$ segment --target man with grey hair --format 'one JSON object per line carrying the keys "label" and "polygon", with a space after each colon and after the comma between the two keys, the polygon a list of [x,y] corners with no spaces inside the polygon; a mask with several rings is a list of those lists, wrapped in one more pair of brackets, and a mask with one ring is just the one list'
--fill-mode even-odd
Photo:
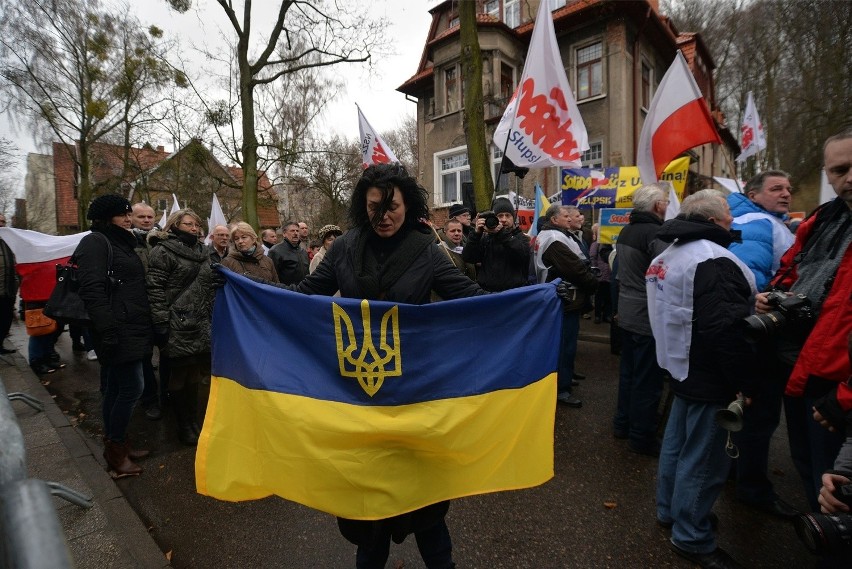
{"label": "man with grey hair", "polygon": [[587,300],[597,287],[597,281],[590,269],[587,253],[580,240],[573,234],[572,229],[578,228],[582,222],[576,207],[570,206],[551,206],[546,213],[547,221],[536,239],[535,250],[535,266],[538,283],[542,283],[561,278],[569,287],[570,298],[563,301],[563,317],[557,375],[557,401],[574,408],[580,408],[583,402],[572,394],[572,383],[575,375],[574,366],[579,333],[580,313]]}
{"label": "man with grey hair", "polygon": [[638,189],[633,196],[634,207],[628,224],[619,235],[616,246],[619,266],[617,276],[619,298],[617,320],[622,338],[620,373],[616,412],[613,421],[614,437],[628,440],[628,449],[637,453],[652,456],[658,456],[660,444],[657,438],[657,413],[663,386],[663,373],[656,362],[654,338],[649,324],[645,280],[645,274],[651,261],[663,248],[655,241],[655,237],[663,222],[668,204],[668,188],[660,184],[649,184]]}
{"label": "man with grey hair", "polygon": [[730,210],[723,194],[715,190],[702,190],[683,200],[679,216],[665,223],[656,235],[658,240],[672,244],[653,259],[646,273],[646,286],[649,320],[656,343],[656,360],[672,376],[670,386],[674,396],[659,458],[657,485],[657,521],[662,527],[671,527],[671,547],[679,555],[703,567],[735,569],[742,567],[717,545],[711,510],[727,479],[731,461],[726,448],[727,432],[715,422],[717,412],[740,396],[748,406],[754,375],[750,366],[753,360],[740,323],[750,312],[752,296],[756,293],[753,274],[727,247],[732,242]]}
{"label": "man with grey hair", "polygon": [[309,274],[309,259],[306,251],[300,248],[300,231],[299,224],[294,221],[287,221],[282,225],[284,238],[270,250],[268,257],[273,261],[281,284],[297,284]]}
{"label": "man with grey hair", "polygon": [[[732,193],[726,197],[734,220],[733,229],[740,232],[740,240],[731,244],[729,248],[753,273],[758,291],[765,290],[766,286],[779,267],[782,256],[794,242],[794,236],[785,223],[790,206],[792,188],[789,174],[780,170],[767,170],[752,177],[745,186],[745,193]],[[732,436],[741,454],[736,464],[736,494],[738,500],[761,511],[783,518],[795,518],[798,514],[795,508],[778,497],[768,475],[770,441],[780,421],[783,393],[786,382],[778,372],[772,343],[768,338],[763,342],[756,343],[755,356],[761,363],[759,367],[762,379],[755,393],[755,403],[744,416],[743,429]]]}

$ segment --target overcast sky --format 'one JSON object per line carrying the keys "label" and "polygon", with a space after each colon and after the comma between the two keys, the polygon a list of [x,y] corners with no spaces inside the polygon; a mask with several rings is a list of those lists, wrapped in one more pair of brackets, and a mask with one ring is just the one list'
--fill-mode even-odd
{"label": "overcast sky", "polygon": [[[368,75],[365,65],[351,64],[333,66],[333,73],[345,81],[346,90],[327,110],[324,123],[326,128],[348,138],[358,137],[358,125],[355,105],[356,101],[374,128],[380,133],[397,127],[405,116],[415,114],[415,105],[394,89],[416,72],[431,20],[428,9],[438,4],[439,0],[370,0],[368,7],[373,15],[386,17],[390,25],[386,32],[394,55],[374,59],[373,75]],[[186,54],[189,45],[218,38],[217,29],[229,29],[229,24],[221,8],[212,0],[194,0],[194,10],[181,16],[167,8],[166,0],[145,0],[131,3],[143,22],[155,24],[165,30],[168,35],[180,37]],[[11,139],[20,146],[21,158],[19,189],[23,192],[24,161],[26,153],[38,151],[26,125],[16,131],[10,125],[9,117],[0,113],[0,135]],[[254,0],[253,12],[261,15],[266,4],[271,18],[276,14],[276,0]],[[252,19],[259,38],[262,31],[256,27],[265,20],[256,16]],[[151,141],[153,145],[162,145],[171,150],[171,140]],[[203,23],[203,31],[199,23],[199,18]],[[360,3],[366,0],[355,0]]]}

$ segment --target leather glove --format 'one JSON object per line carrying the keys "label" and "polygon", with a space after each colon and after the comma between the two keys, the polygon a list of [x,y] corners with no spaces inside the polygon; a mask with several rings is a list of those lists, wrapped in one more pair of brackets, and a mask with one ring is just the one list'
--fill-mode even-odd
{"label": "leather glove", "polygon": [[556,287],[556,293],[559,298],[565,303],[574,302],[576,299],[577,289],[569,286],[565,281],[561,281]]}
{"label": "leather glove", "polygon": [[223,288],[226,284],[226,279],[222,273],[223,268],[220,263],[211,263],[211,279],[213,288],[216,289]]}
{"label": "leather glove", "polygon": [[852,412],[846,413],[841,407],[837,399],[837,392],[835,388],[827,394],[814,403],[814,407],[826,421],[838,431],[842,433],[846,426],[848,418],[852,418]]}

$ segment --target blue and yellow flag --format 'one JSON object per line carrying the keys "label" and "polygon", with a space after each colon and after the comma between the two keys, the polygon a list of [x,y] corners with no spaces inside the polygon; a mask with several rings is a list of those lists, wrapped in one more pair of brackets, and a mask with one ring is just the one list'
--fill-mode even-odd
{"label": "blue and yellow flag", "polygon": [[553,439],[557,357],[562,311],[552,282],[492,295],[419,306],[376,301],[303,295],[256,283],[225,270],[228,283],[216,297],[213,321],[212,383],[208,408],[196,456],[197,492],[223,500],[236,501],[259,499],[273,494],[345,518],[369,520],[390,517],[450,498],[537,486],[553,477]]}

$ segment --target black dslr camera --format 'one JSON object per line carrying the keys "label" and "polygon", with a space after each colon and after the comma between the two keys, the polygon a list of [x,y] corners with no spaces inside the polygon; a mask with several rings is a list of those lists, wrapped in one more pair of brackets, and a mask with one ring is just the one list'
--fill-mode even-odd
{"label": "black dslr camera", "polygon": [[743,320],[747,336],[756,339],[762,337],[772,337],[781,329],[789,323],[801,329],[808,329],[813,322],[815,317],[810,300],[804,294],[796,294],[789,296],[780,291],[771,291],[767,297],[767,303],[776,309],[762,314],[755,314],[747,317]]}
{"label": "black dslr camera", "polygon": [[500,222],[496,214],[493,211],[490,210],[479,213],[477,217],[484,219],[484,224],[487,229],[492,230],[499,226]]}
{"label": "black dslr camera", "polygon": [[[844,513],[827,514],[815,513],[806,513],[798,517],[794,522],[798,536],[811,553],[821,556],[831,555],[845,560],[852,560],[852,514]],[[834,496],[852,508],[852,484],[845,484],[836,488]]]}

